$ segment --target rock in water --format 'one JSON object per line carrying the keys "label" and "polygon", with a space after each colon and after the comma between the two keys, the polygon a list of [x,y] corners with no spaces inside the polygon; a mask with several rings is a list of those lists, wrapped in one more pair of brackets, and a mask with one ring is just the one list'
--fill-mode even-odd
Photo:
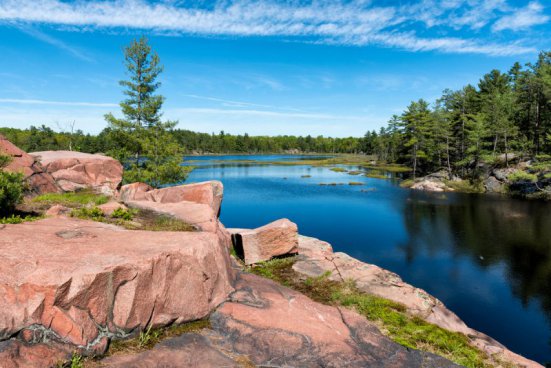
{"label": "rock in water", "polygon": [[115,193],[122,180],[123,168],[120,162],[110,157],[99,154],[92,154],[69,151],[46,151],[30,153],[35,158],[40,161],[45,170],[52,175],[57,184],[63,191],[68,192],[83,189],[91,189],[96,192],[111,195]]}
{"label": "rock in water", "polygon": [[264,226],[251,230],[242,230],[236,229],[232,230],[232,239],[236,252],[248,265],[268,260],[274,257],[279,256],[298,253],[298,230],[297,225],[287,219],[280,219]]}
{"label": "rock in water", "polygon": [[40,163],[36,162],[35,158],[23,151],[9,141],[4,136],[0,135],[0,154],[9,155],[12,159],[12,161],[5,169],[10,172],[18,172],[22,173],[29,184],[31,191],[36,194],[40,194],[54,192],[60,192],[52,176],[46,172]]}

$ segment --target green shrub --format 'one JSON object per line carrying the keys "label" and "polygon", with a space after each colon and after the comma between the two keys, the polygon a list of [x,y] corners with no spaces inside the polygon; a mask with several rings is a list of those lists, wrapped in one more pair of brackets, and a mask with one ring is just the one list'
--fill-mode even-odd
{"label": "green shrub", "polygon": [[101,209],[97,207],[93,206],[95,207],[85,207],[73,209],[70,214],[71,217],[75,217],[83,219],[91,219],[95,221],[100,221],[104,219],[104,215]]}
{"label": "green shrub", "polygon": [[34,221],[43,218],[42,216],[27,215],[23,217],[20,215],[16,215],[12,214],[12,215],[8,217],[0,218],[0,224],[21,224],[19,223]]}
{"label": "green shrub", "polygon": [[0,171],[0,215],[6,215],[12,213],[15,209],[16,205],[18,205],[22,200],[25,187],[23,183],[23,175],[19,173],[12,173]]}
{"label": "green shrub", "polygon": [[512,173],[508,176],[508,180],[512,182],[536,182],[537,180],[537,175],[529,173],[524,171],[519,170]]}
{"label": "green shrub", "polygon": [[112,212],[111,217],[128,221],[134,220],[133,219],[136,213],[136,211],[131,209],[125,209],[121,207],[119,207]]}

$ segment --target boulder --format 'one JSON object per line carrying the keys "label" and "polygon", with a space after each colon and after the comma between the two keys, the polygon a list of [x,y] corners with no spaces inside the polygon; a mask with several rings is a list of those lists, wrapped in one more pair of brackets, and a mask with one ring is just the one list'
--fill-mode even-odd
{"label": "boulder", "polygon": [[126,210],[127,208],[124,204],[114,201],[110,201],[106,203],[98,206],[98,207],[102,212],[105,216],[111,216],[115,210],[120,209]]}
{"label": "boulder", "polygon": [[6,171],[13,172],[18,172],[22,173],[29,184],[31,192],[35,194],[40,194],[54,192],[59,192],[59,189],[51,175],[44,170],[40,163],[36,162],[35,158],[20,149],[9,141],[4,136],[0,135],[0,154],[8,155],[12,158],[12,162],[5,168]]}
{"label": "boulder", "polygon": [[71,210],[70,208],[60,205],[54,205],[48,209],[45,213],[45,216],[50,217],[62,216],[68,214]]}
{"label": "boulder", "polygon": [[158,189],[152,189],[147,184],[141,183],[135,183],[123,186],[120,191],[119,198],[129,207],[150,211],[179,219],[195,227],[197,230],[218,233],[229,243],[230,241],[229,234],[220,223],[218,218],[223,197],[223,186],[221,182],[217,181],[209,181],[200,183],[183,185]]}
{"label": "boulder", "polygon": [[123,186],[120,191],[120,197],[122,201],[142,201],[142,200],[164,204],[172,203],[189,202],[208,205],[218,218],[223,197],[223,184],[218,181],[209,181],[205,182],[168,187],[159,189],[154,189],[144,183],[135,183]]}
{"label": "boulder", "polygon": [[274,257],[279,256],[298,253],[298,230],[297,225],[287,219],[280,219],[264,226],[251,230],[245,230],[235,229],[231,230],[233,244],[237,254],[248,265],[268,260]]}
{"label": "boulder", "polygon": [[145,200],[145,193],[154,189],[146,183],[136,182],[131,184],[123,185],[120,189],[118,195],[119,199],[123,202],[137,200]]}
{"label": "boulder", "polygon": [[484,182],[484,187],[486,191],[486,192],[495,193],[503,193],[505,189],[505,188],[504,184],[495,177],[493,176],[489,176]]}
{"label": "boulder", "polygon": [[204,232],[163,232],[131,231],[107,224],[68,218],[53,217],[34,222],[6,226],[0,230],[0,269],[11,271],[0,273],[0,362],[7,361],[19,362],[20,366],[39,367],[48,366],[47,360],[26,364],[30,352],[21,353],[29,346],[53,352],[46,355],[50,357],[65,353],[56,348],[56,343],[87,354],[104,350],[109,339],[125,337],[151,326],[158,327],[204,318],[227,298],[232,289],[233,274],[227,249],[216,234]]}
{"label": "boulder", "polygon": [[120,162],[110,157],[99,154],[92,154],[70,151],[46,151],[30,153],[32,156],[39,160],[47,172],[51,174],[57,184],[63,191],[67,192],[85,189],[91,189],[96,192],[111,195],[115,193],[122,180],[123,168]]}
{"label": "boulder", "polygon": [[428,353],[406,348],[392,341],[383,335],[375,325],[351,310],[319,304],[299,293],[268,280],[249,274],[242,274],[231,297],[230,301],[223,304],[211,317],[211,324],[213,329],[228,339],[229,349],[249,357],[252,362],[258,366],[284,367],[459,367],[445,359]]}
{"label": "boulder", "polygon": [[506,168],[496,169],[492,170],[492,174],[496,179],[500,181],[505,182],[508,180],[509,175],[510,175],[518,170],[517,168],[509,167],[511,168]]}
{"label": "boulder", "polygon": [[442,192],[451,190],[451,189],[447,187],[444,183],[438,180],[434,179],[421,179],[417,181],[410,187],[411,189],[428,191],[435,192]]}

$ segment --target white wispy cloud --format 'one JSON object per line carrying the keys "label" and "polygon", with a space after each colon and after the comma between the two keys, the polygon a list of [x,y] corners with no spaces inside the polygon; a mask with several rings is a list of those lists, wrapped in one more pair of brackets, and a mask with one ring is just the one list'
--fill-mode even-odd
{"label": "white wispy cloud", "polygon": [[279,107],[271,105],[260,104],[242,101],[238,101],[208,96],[203,96],[192,94],[185,94],[182,96],[196,99],[210,101],[220,103],[222,106],[240,108],[259,108],[274,109],[290,111],[296,111],[298,112],[302,110],[288,107]]}
{"label": "white wispy cloud", "polygon": [[[420,0],[411,5],[378,5],[369,1],[315,1],[311,3],[240,0],[215,2],[212,7],[206,8],[177,6],[180,2],[169,1],[159,2],[148,2],[144,0],[121,0],[64,2],[60,0],[0,0],[0,21],[15,23],[35,23],[75,29],[92,28],[111,29],[115,28],[145,30],[161,33],[178,34],[238,36],[273,36],[286,37],[305,42],[363,46],[376,44],[386,47],[394,47],[412,51],[438,51],[454,53],[478,53],[494,55],[507,55],[531,52],[535,49],[514,42],[504,43],[493,43],[483,39],[466,39],[462,37],[454,37],[441,32],[442,36],[422,37],[413,25],[422,21],[428,28],[437,26],[451,29],[466,26],[472,29],[480,29],[497,16],[497,12],[510,12],[518,29],[529,27],[529,15],[539,16],[532,24],[541,24],[545,19],[538,3],[532,3],[523,10],[505,8],[505,0]],[[502,18],[494,26],[494,30],[507,28]],[[272,88],[282,87],[272,84]]]}
{"label": "white wispy cloud", "polygon": [[18,99],[0,98],[0,104],[15,104],[38,105],[66,106],[92,107],[117,107],[120,105],[113,103],[107,103],[85,102],[81,102],[59,101],[41,100],[37,99]]}
{"label": "white wispy cloud", "polygon": [[32,37],[65,51],[74,56],[82,60],[90,62],[95,61],[80,50],[76,48],[71,46],[64,42],[58,39],[39,30],[24,24],[21,24],[16,27],[21,31]]}
{"label": "white wispy cloud", "polygon": [[522,8],[509,15],[504,16],[497,21],[492,27],[493,31],[511,30],[516,31],[527,29],[533,26],[547,23],[549,21],[550,17],[544,14],[544,7],[538,2],[534,1],[529,3],[525,8]]}

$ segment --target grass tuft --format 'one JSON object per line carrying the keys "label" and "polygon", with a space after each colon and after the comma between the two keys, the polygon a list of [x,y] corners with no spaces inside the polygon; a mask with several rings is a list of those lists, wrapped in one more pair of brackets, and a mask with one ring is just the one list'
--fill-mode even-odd
{"label": "grass tuft", "polygon": [[43,194],[33,198],[30,202],[34,204],[51,206],[57,204],[72,208],[81,206],[90,205],[98,206],[106,203],[110,200],[108,196],[98,194],[88,191],[81,191],[77,192],[57,193],[51,193]]}

